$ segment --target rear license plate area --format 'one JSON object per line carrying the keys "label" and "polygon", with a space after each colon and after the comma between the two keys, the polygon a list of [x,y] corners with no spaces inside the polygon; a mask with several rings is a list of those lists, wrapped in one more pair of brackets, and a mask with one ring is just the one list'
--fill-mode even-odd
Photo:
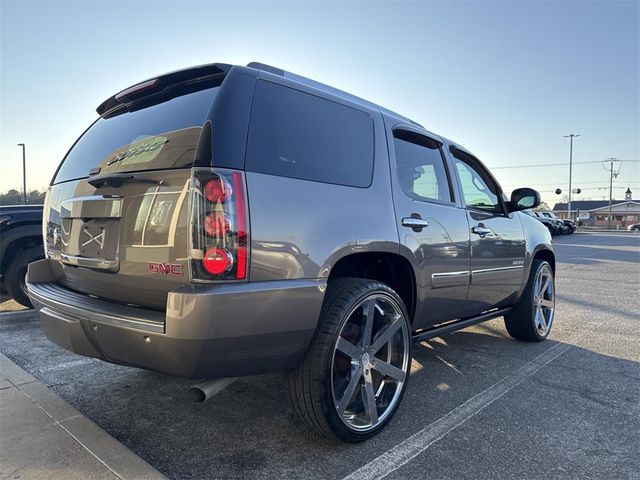
{"label": "rear license plate area", "polygon": [[113,270],[114,262],[118,262],[119,234],[120,219],[95,219],[65,218],[62,222],[62,251],[64,263],[80,265],[77,260],[83,259],[82,266],[91,266],[87,261],[96,260],[94,268],[105,268],[104,264],[109,264]]}

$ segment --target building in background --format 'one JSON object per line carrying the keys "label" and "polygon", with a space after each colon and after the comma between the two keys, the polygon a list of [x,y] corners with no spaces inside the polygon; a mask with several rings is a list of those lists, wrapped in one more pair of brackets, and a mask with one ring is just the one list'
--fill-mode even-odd
{"label": "building in background", "polygon": [[[572,210],[580,225],[591,226],[608,227],[609,205],[609,200],[578,200],[572,202]],[[629,187],[625,193],[625,200],[612,200],[611,214],[612,218],[611,224],[613,228],[622,229],[631,224],[640,223],[640,200],[632,198],[632,192]],[[568,212],[567,203],[555,203],[553,211],[558,217],[564,219],[568,218]]]}

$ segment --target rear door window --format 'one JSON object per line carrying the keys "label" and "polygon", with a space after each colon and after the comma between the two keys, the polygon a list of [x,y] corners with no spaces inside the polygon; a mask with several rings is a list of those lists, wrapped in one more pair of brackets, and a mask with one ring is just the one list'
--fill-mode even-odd
{"label": "rear door window", "polygon": [[394,135],[394,144],[398,177],[402,189],[410,198],[423,201],[433,201],[447,203],[453,202],[449,179],[440,145],[435,141],[425,136],[402,130],[395,130]]}
{"label": "rear door window", "polygon": [[130,172],[147,170],[192,167],[197,141],[218,87],[198,91],[138,110],[98,119],[82,136],[67,155],[57,173],[54,182],[58,183],[89,176],[89,172],[99,169],[99,173]]}
{"label": "rear door window", "polygon": [[262,81],[257,83],[252,112],[245,168],[253,172],[314,181],[358,187],[367,187],[371,184],[373,168],[373,121],[367,113],[338,103],[270,82]]}

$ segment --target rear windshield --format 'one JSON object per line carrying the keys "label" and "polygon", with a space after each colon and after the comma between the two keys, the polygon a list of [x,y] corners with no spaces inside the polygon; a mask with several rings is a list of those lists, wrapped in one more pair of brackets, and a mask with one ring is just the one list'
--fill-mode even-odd
{"label": "rear windshield", "polygon": [[53,182],[58,183],[89,176],[89,172],[99,168],[99,173],[127,172],[187,167],[192,167],[197,142],[208,112],[217,91],[217,86],[181,96],[153,106],[107,118],[101,118],[91,126],[77,142],[64,160]]}

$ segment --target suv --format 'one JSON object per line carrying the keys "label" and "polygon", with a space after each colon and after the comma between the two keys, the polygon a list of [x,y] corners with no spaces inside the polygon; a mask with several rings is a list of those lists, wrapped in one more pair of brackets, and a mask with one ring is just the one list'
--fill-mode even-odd
{"label": "suv", "polygon": [[224,378],[286,371],[293,408],[305,424],[320,433],[354,443],[380,432],[393,416],[407,387],[413,343],[503,315],[509,335],[520,340],[540,342],[548,336],[554,316],[554,255],[548,230],[536,220],[518,211],[539,205],[539,193],[527,188],[515,190],[509,201],[489,171],[468,150],[406,118],[354,96],[270,66],[254,63],[246,67],[214,64],[175,72],[137,84],[111,97],[98,107],[99,118],[72,147],[56,172],[45,200],[46,259],[28,266],[28,292],[39,311],[45,333],[55,343],[83,355],[189,378]]}
{"label": "suv", "polygon": [[560,221],[544,215],[540,212],[532,210],[526,210],[525,213],[532,217],[536,219],[546,227],[552,236],[559,235],[563,233],[563,226]]}
{"label": "suv", "polygon": [[561,219],[556,216],[554,212],[550,211],[538,211],[538,215],[542,216],[556,223],[558,230],[560,234],[570,234],[574,233],[575,229],[575,225],[573,221],[569,219]]}
{"label": "suv", "polygon": [[6,205],[0,207],[0,278],[3,289],[16,301],[26,307],[32,307],[26,291],[25,278],[28,263],[44,258],[42,226],[43,205]]}

